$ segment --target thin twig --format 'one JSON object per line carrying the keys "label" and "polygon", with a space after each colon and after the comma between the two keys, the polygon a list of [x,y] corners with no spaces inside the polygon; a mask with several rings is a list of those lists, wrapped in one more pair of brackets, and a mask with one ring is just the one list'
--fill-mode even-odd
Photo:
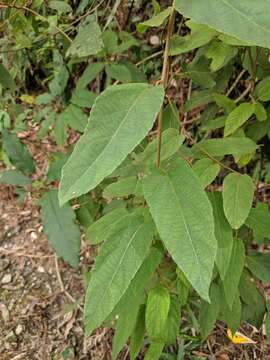
{"label": "thin twig", "polygon": [[250,91],[252,88],[252,83],[250,82],[244,92],[236,99],[233,101],[236,103],[240,102]]}
{"label": "thin twig", "polygon": [[139,66],[147,61],[160,55],[164,52],[163,51],[164,50],[159,51],[150,55],[147,57],[143,59],[135,64],[137,66]]}
{"label": "thin twig", "polygon": [[83,314],[83,309],[72,296],[65,288],[63,283],[59,269],[57,256],[55,256],[55,266],[57,278],[62,292],[65,293],[65,294],[73,303],[77,305],[77,306]]}
{"label": "thin twig", "polygon": [[[162,69],[161,82],[163,85],[165,89],[166,89],[168,81],[169,69],[169,58],[170,40],[172,35],[174,22],[175,14],[175,0],[174,0],[172,6],[172,12],[169,19],[168,24],[164,53],[163,60],[163,65]],[[157,160],[157,167],[161,166],[160,165],[161,151],[162,132],[163,114],[163,104],[162,106],[158,116],[158,133],[157,140],[158,138]]]}
{"label": "thin twig", "polygon": [[246,70],[247,69],[243,69],[239,74],[232,85],[229,89],[226,94],[226,96],[229,96],[236,86],[244,74],[245,74]]}

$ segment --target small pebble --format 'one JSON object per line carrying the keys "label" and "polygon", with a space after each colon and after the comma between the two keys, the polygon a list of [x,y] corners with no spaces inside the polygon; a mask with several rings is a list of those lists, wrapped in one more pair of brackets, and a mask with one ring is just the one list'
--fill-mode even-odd
{"label": "small pebble", "polygon": [[151,37],[150,35],[150,39],[149,41],[151,45],[158,45],[160,44],[160,40],[158,36],[156,35],[152,35]]}
{"label": "small pebble", "polygon": [[23,330],[23,328],[21,324],[20,324],[16,327],[15,332],[15,333],[17,336],[21,334]]}
{"label": "small pebble", "polygon": [[38,266],[37,271],[40,273],[45,273],[45,269],[41,266]]}
{"label": "small pebble", "polygon": [[38,238],[37,233],[32,231],[30,234],[30,236],[32,240],[36,240]]}
{"label": "small pebble", "polygon": [[11,274],[7,274],[3,276],[1,283],[3,284],[7,284],[11,282],[12,278]]}

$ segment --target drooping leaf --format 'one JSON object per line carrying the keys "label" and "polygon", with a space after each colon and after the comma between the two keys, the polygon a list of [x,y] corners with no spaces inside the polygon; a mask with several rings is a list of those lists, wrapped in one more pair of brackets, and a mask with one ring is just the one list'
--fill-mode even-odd
{"label": "drooping leaf", "polygon": [[114,360],[117,358],[117,355],[121,350],[134,330],[136,324],[140,306],[140,302],[137,299],[131,303],[124,309],[119,316],[116,327],[113,339],[112,358]]}
{"label": "drooping leaf", "polygon": [[201,183],[203,187],[204,188],[213,182],[217,176],[220,170],[220,165],[216,163],[209,159],[205,158],[205,159],[198,160],[193,166],[193,169],[199,178]]}
{"label": "drooping leaf", "polygon": [[251,252],[247,257],[247,265],[250,270],[254,275],[255,276],[267,284],[270,284],[270,255],[269,253],[263,254],[255,252]]}
{"label": "drooping leaf", "polygon": [[227,138],[219,138],[203,140],[199,142],[192,147],[192,151],[193,155],[197,158],[205,157],[206,153],[212,156],[224,156],[229,154],[240,155],[244,155],[255,151],[259,147],[253,141],[248,138],[229,137]]}
{"label": "drooping leaf", "polygon": [[228,221],[233,229],[237,229],[241,227],[244,223],[247,218],[251,208],[253,199],[254,191],[254,185],[252,180],[247,174],[243,175],[235,173],[231,173],[226,176],[223,182],[223,202],[224,212]]}
{"label": "drooping leaf", "polygon": [[[101,37],[101,31],[99,25],[95,22],[91,21],[86,25],[80,26],[77,35],[71,44],[67,52],[67,55],[80,57],[79,58],[97,54],[103,47],[103,43]],[[91,34],[91,36],[88,35]]]}
{"label": "drooping leaf", "polygon": [[63,258],[66,261],[73,267],[77,267],[79,262],[80,240],[80,233],[79,226],[74,223],[75,219],[75,214],[72,208],[69,204],[66,204],[62,207],[59,206],[58,199],[58,190],[50,190],[44,194],[41,200],[41,215],[45,233],[47,234],[49,242],[59,257]]}
{"label": "drooping leaf", "polygon": [[145,355],[144,360],[159,360],[163,350],[165,344],[162,342],[152,342]]}
{"label": "drooping leaf", "polygon": [[35,165],[34,161],[27,148],[18,138],[15,134],[12,134],[5,129],[4,128],[2,132],[3,144],[3,149],[6,153],[10,161],[17,169],[29,174],[35,172]]}
{"label": "drooping leaf", "polygon": [[239,294],[240,293],[236,294],[232,308],[230,309],[225,298],[224,292],[222,292],[221,296],[220,313],[218,319],[226,323],[229,328],[234,332],[240,327],[242,306]]}
{"label": "drooping leaf", "polygon": [[[160,252],[156,249],[152,248],[140,268],[131,282],[126,292],[117,305],[113,313],[116,313],[119,318],[117,325],[113,343],[113,356],[114,358],[124,345],[134,330],[135,333],[133,339],[133,351],[136,352],[139,350],[140,340],[143,338],[145,325],[144,316],[144,308],[143,311],[143,318],[140,310],[139,309],[140,305],[144,299],[144,290],[152,275],[160,262],[162,257]],[[143,320],[143,324],[140,323]],[[141,333],[143,327],[143,333]]]}
{"label": "drooping leaf", "polygon": [[89,121],[84,133],[76,145],[70,158],[63,169],[59,198],[61,204],[73,198],[89,191],[97,185],[116,168],[144,137],[152,126],[163,100],[164,91],[162,87],[152,87],[146,84],[127,84],[109,87],[98,97],[93,107]]}
{"label": "drooping leaf", "polygon": [[160,235],[166,247],[174,260],[184,273],[187,278],[195,289],[204,299],[208,300],[208,291],[212,275],[217,246],[214,231],[214,223],[211,205],[197,177],[187,163],[179,158],[175,158],[168,166],[168,168],[160,170],[154,169],[147,175],[143,181],[143,189],[145,197]]}
{"label": "drooping leaf", "polygon": [[242,103],[228,115],[228,116],[225,123],[224,136],[227,136],[232,134],[249,119],[254,112],[254,105],[249,103]]}
{"label": "drooping leaf", "polygon": [[222,192],[212,192],[208,194],[213,208],[214,219],[215,225],[215,234],[217,241],[218,245],[217,247],[216,264],[220,274],[221,279],[224,280],[227,271],[229,266],[232,252],[233,242],[232,230],[226,218],[224,212],[223,207]]}
{"label": "drooping leaf", "polygon": [[195,0],[191,1],[187,0],[176,0],[176,9],[182,14],[201,24],[205,24],[221,32],[232,36],[238,39],[243,40],[249,43],[263,47],[270,48],[270,43],[269,39],[270,27],[268,20],[270,12],[264,0],[259,0],[256,4],[256,11],[254,11],[254,3],[249,0],[236,1],[232,0]]}
{"label": "drooping leaf", "polygon": [[239,285],[239,289],[242,302],[242,320],[246,321],[257,328],[261,327],[265,313],[265,307],[266,309],[264,297],[261,292],[257,289],[256,284],[253,279],[249,276],[248,272],[244,272],[241,278]]}
{"label": "drooping leaf", "polygon": [[180,305],[179,301],[176,297],[172,296],[171,297],[170,302],[170,306],[163,334],[164,338],[166,344],[174,344],[176,340],[179,330],[181,313],[180,312]]}
{"label": "drooping leaf", "polygon": [[148,296],[147,300],[145,320],[146,324],[146,329],[150,339],[157,341],[162,341],[164,337],[164,331],[170,307],[170,295],[168,289],[160,285],[150,290]]}
{"label": "drooping leaf", "polygon": [[32,180],[28,177],[24,175],[24,174],[17,170],[8,170],[0,172],[0,183],[2,183],[15,186],[26,186],[31,184],[32,182]]}
{"label": "drooping leaf", "polygon": [[201,305],[199,318],[200,330],[203,339],[206,339],[209,334],[213,328],[218,317],[220,311],[221,295],[220,287],[214,283],[211,285],[210,292],[210,303],[203,301],[202,305]]}
{"label": "drooping leaf", "polygon": [[121,207],[122,208],[117,208],[103,216],[92,224],[90,226],[87,230],[86,235],[86,239],[93,245],[99,244],[107,239],[109,234],[112,229],[118,222],[122,222],[122,218],[128,216],[128,212],[125,208]]}
{"label": "drooping leaf", "polygon": [[15,82],[7,69],[1,64],[0,65],[0,84],[5,88],[12,90],[14,90],[16,86]]}
{"label": "drooping leaf", "polygon": [[101,251],[98,256],[95,263],[87,290],[85,304],[85,330],[87,334],[91,334],[94,329],[102,324],[102,323],[113,310],[123,296],[147,255],[152,239],[152,225],[145,222],[143,217],[133,213],[128,220],[124,219],[122,228],[117,233],[113,233],[103,245]]}
{"label": "drooping leaf", "polygon": [[140,310],[138,316],[136,324],[133,332],[130,339],[130,346],[129,344],[130,352],[130,356],[131,360],[135,360],[143,343],[144,336],[145,330],[145,308],[143,305]]}
{"label": "drooping leaf", "polygon": [[243,244],[240,239],[235,239],[233,243],[232,253],[231,254],[230,261],[223,283],[224,291],[226,300],[230,309],[232,308],[235,298],[238,292],[238,287],[241,276],[243,271],[245,260],[245,249]]}

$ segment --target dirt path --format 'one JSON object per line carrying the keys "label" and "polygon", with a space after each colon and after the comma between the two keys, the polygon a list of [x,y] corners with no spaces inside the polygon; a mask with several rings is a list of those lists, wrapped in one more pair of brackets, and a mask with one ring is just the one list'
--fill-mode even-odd
{"label": "dirt path", "polygon": [[27,360],[68,359],[90,359],[96,360],[109,358],[111,335],[109,331],[101,331],[86,340],[83,333],[82,320],[82,310],[84,287],[83,280],[83,274],[89,266],[90,253],[88,248],[83,248],[80,267],[78,271],[73,270],[61,260],[57,260],[49,246],[46,238],[43,234],[37,206],[34,206],[30,198],[23,204],[19,205],[11,188],[0,185],[0,309],[0,360],[23,359]]}

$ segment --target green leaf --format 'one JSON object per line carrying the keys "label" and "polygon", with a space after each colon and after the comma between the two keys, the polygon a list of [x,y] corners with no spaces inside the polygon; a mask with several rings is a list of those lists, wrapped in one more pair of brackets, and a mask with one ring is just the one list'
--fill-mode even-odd
{"label": "green leaf", "polygon": [[7,155],[10,161],[15,167],[23,172],[29,173],[33,173],[35,170],[35,164],[33,159],[30,153],[25,145],[19,140],[15,134],[12,134],[5,129],[3,129],[2,134],[3,145],[3,149]]}
{"label": "green leaf", "polygon": [[2,183],[15,186],[26,186],[31,184],[32,182],[32,180],[28,177],[24,175],[24,174],[17,170],[8,170],[0,172],[0,183]]}
{"label": "green leaf", "polygon": [[248,138],[229,137],[227,138],[219,138],[203,140],[199,142],[192,147],[192,153],[195,158],[205,157],[205,155],[209,155],[217,157],[222,156],[222,157],[229,154],[238,155],[238,156],[248,154],[255,151],[258,147],[253,141]]}
{"label": "green leaf", "polygon": [[256,11],[254,11],[254,3],[249,0],[236,1],[232,0],[192,0],[176,0],[176,10],[185,16],[201,24],[205,24],[223,33],[228,34],[238,39],[246,41],[249,43],[263,47],[270,48],[270,43],[269,39],[270,27],[268,20],[270,14],[270,10],[266,5],[265,0],[258,0],[256,3]]}
{"label": "green leaf", "polygon": [[61,175],[61,171],[63,166],[67,160],[69,155],[64,153],[55,153],[50,161],[47,176],[47,180],[50,181],[54,181],[59,180]]}
{"label": "green leaf", "polygon": [[254,95],[257,96],[260,101],[269,101],[270,99],[270,76],[266,77],[258,83],[255,89]]}
{"label": "green leaf", "polygon": [[[140,350],[141,339],[143,341],[145,324],[144,317],[144,308],[143,311],[143,320],[142,317],[141,311],[138,313],[141,302],[143,301],[145,288],[150,279],[161,260],[161,254],[156,248],[152,248],[140,268],[131,282],[126,292],[117,305],[114,313],[120,313],[118,322],[117,323],[116,331],[113,343],[113,356],[115,357],[127,341],[128,337],[133,333],[133,350],[135,353]],[[137,322],[143,321],[143,324]]]}
{"label": "green leaf", "polygon": [[146,329],[150,339],[157,341],[163,340],[164,336],[164,331],[170,307],[170,295],[168,290],[164,287],[160,285],[150,290],[148,296],[147,300],[145,320],[146,324]]}
{"label": "green leaf", "polygon": [[62,0],[53,0],[49,2],[49,6],[51,9],[58,10],[56,11],[60,13],[65,13],[72,12],[72,9],[70,5],[66,2]]}
{"label": "green leaf", "polygon": [[175,103],[171,101],[169,101],[163,112],[163,129],[166,130],[169,128],[179,129],[179,121],[178,108],[177,108]]}
{"label": "green leaf", "polygon": [[101,72],[104,67],[104,64],[99,62],[95,62],[97,63],[92,63],[87,66],[82,75],[78,80],[76,84],[76,91],[80,89],[85,89],[89,83],[95,79],[97,75]]}
{"label": "green leaf", "polygon": [[212,29],[207,26],[199,24],[195,24],[197,25],[195,31],[192,31],[190,35],[183,36],[175,35],[172,37],[170,45],[170,55],[172,56],[177,55],[188,52],[192,50],[203,46],[210,42],[216,34],[216,31]]}
{"label": "green leaf", "polygon": [[224,212],[227,219],[233,229],[237,229],[241,227],[244,223],[250,211],[252,204],[254,192],[254,185],[252,180],[247,174],[243,175],[235,173],[231,173],[226,176],[223,182],[223,202]]}
{"label": "green leaf", "polygon": [[242,301],[242,320],[247,322],[257,328],[261,327],[265,313],[265,308],[266,306],[264,297],[261,292],[257,288],[254,279],[249,276],[248,272],[244,272],[240,280],[239,289]]}
{"label": "green leaf", "polygon": [[98,95],[93,92],[89,91],[85,89],[78,88],[73,94],[70,100],[71,103],[80,107],[85,107],[90,108],[92,107],[97,96]]}
{"label": "green leaf", "polygon": [[208,300],[208,291],[212,275],[216,250],[216,240],[214,234],[214,223],[211,205],[197,177],[187,163],[183,160],[179,158],[175,158],[169,165],[166,170],[153,169],[143,180],[143,189],[145,197],[162,240],[176,263],[179,266],[195,289],[204,299]]}
{"label": "green leaf", "polygon": [[270,343],[270,313],[267,313],[267,315],[264,322],[265,326],[266,335],[268,343]]}
{"label": "green leaf", "polygon": [[[103,43],[101,37],[101,31],[99,25],[95,22],[91,21],[86,25],[80,26],[77,34],[75,38],[69,48],[67,52],[67,56],[75,56],[79,57],[79,58],[97,54],[101,49],[102,51]],[[91,36],[88,35],[91,34]]]}
{"label": "green leaf", "polygon": [[267,284],[270,284],[270,254],[263,254],[255,252],[251,252],[247,257],[247,265],[250,270],[253,274],[255,276]]}
{"label": "green leaf", "polygon": [[141,190],[139,189],[141,184],[136,176],[131,176],[133,177],[129,177],[122,179],[121,179],[116,182],[109,185],[104,189],[103,193],[103,197],[109,197],[107,198],[114,197],[123,197],[127,196],[131,194],[135,194],[135,195]]}
{"label": "green leaf", "polygon": [[256,102],[254,108],[254,112],[258,121],[263,121],[267,120],[267,112],[265,108],[260,102]]}
{"label": "green leaf", "polygon": [[117,305],[113,313],[117,314],[120,313],[131,304],[138,301],[144,301],[144,295],[145,289],[149,284],[151,282],[151,278],[154,272],[159,265],[162,259],[162,253],[156,248],[152,247],[149,252],[149,254],[144,260],[138,271],[132,280],[127,290]]}
{"label": "green leaf", "polygon": [[15,90],[16,86],[15,82],[7,69],[0,63],[0,83],[3,87],[11,90]]}
{"label": "green leaf", "polygon": [[214,87],[216,83],[214,79],[213,78],[213,74],[206,70],[208,69],[202,70],[193,69],[186,71],[182,74],[192,79],[195,84],[197,84],[203,88],[210,88]]}
{"label": "green leaf", "polygon": [[172,12],[173,8],[171,7],[169,7],[164,10],[160,12],[159,13],[148,20],[138,24],[137,29],[139,32],[143,32],[149,27],[158,27],[162,25],[165,20],[169,17]]}
{"label": "green leaf", "polygon": [[252,208],[245,222],[245,226],[246,225],[253,230],[255,239],[256,238],[266,238],[270,239],[270,213],[268,207],[268,205],[264,203],[258,203],[256,207],[257,208]]}
{"label": "green leaf", "polygon": [[211,286],[210,291],[210,303],[203,301],[200,310],[199,318],[200,330],[203,340],[204,338],[205,340],[212,330],[218,317],[220,310],[221,296],[221,292],[219,286],[217,286],[214,282]]}
{"label": "green leaf", "polygon": [[129,219],[124,219],[122,227],[117,233],[113,233],[103,245],[101,251],[98,255],[86,293],[85,308],[85,330],[88,335],[103,322],[112,311],[123,296],[147,255],[152,239],[152,225],[145,222],[143,217],[135,215],[130,215]]}
{"label": "green leaf", "polygon": [[133,360],[137,359],[137,356],[143,344],[145,329],[145,308],[146,307],[142,306],[139,312],[134,330],[130,338],[130,346],[129,344],[130,352],[130,359]]}
{"label": "green leaf", "polygon": [[59,207],[58,198],[58,190],[50,190],[44,194],[40,202],[41,206],[41,215],[45,233],[47,234],[49,242],[59,257],[63,258],[66,261],[73,267],[77,267],[79,262],[80,244],[80,231],[78,225],[74,224],[75,218],[75,214],[71,206],[67,204],[62,207]]}
{"label": "green leaf", "polygon": [[[172,156],[181,146],[185,139],[184,135],[179,135],[179,131],[175,129],[169,128],[164,131],[162,135],[161,150],[161,162],[168,158]],[[146,164],[155,163],[157,156],[158,140],[157,138],[150,142],[147,146],[144,151],[144,152],[138,155],[138,159]]]}
{"label": "green leaf", "polygon": [[208,194],[213,208],[214,219],[215,225],[215,234],[218,244],[216,257],[215,261],[220,274],[221,279],[224,280],[227,271],[229,266],[232,252],[233,242],[232,230],[226,218],[224,212],[223,207],[222,192],[212,192]]}
{"label": "green leaf", "polygon": [[137,321],[137,318],[140,306],[140,302],[138,300],[126,306],[125,310],[120,314],[116,327],[113,339],[112,356],[112,360],[115,360],[117,357],[117,355],[121,350],[127,341],[129,337],[132,333]]}
{"label": "green leaf", "polygon": [[214,95],[212,90],[202,90],[204,91],[200,91],[193,94],[192,95],[190,100],[187,100],[184,106],[184,111],[187,112],[197,107],[199,107],[203,105],[206,105],[214,101]]}
{"label": "green leaf", "polygon": [[220,311],[219,318],[218,319],[226,323],[229,328],[234,332],[240,327],[242,306],[239,294],[236,296],[233,304],[232,309],[230,309],[225,299],[224,293],[222,292],[221,298]]}
{"label": "green leaf", "polygon": [[220,165],[207,158],[196,161],[192,168],[199,178],[202,186],[204,188],[213,182],[217,176],[220,170]]}
{"label": "green leaf", "polygon": [[107,64],[105,68],[105,70],[108,76],[121,82],[122,83],[129,83],[133,81],[131,72],[130,71],[124,64]]}
{"label": "green leaf", "polygon": [[86,235],[86,239],[93,245],[95,245],[107,240],[111,230],[114,228],[115,229],[117,223],[119,222],[121,223],[124,217],[128,216],[128,211],[124,208],[116,208],[116,209],[110,212],[99,219],[92,224],[90,226],[87,230]]}
{"label": "green leaf", "polygon": [[170,302],[170,306],[163,334],[165,341],[166,344],[174,344],[176,340],[179,330],[181,313],[180,312],[180,305],[179,300],[175,297],[171,297]]}
{"label": "green leaf", "polygon": [[224,291],[226,300],[230,309],[232,309],[233,304],[236,296],[238,292],[238,287],[241,276],[243,271],[245,260],[245,248],[242,241],[239,239],[235,239],[233,243],[232,253],[231,254],[230,261],[223,283]]}
{"label": "green leaf", "polygon": [[227,64],[237,53],[237,49],[231,46],[226,44],[219,41],[212,41],[210,45],[208,50],[206,54],[207,58],[212,59],[210,66],[211,71],[215,72],[219,70]]}
{"label": "green leaf", "polygon": [[78,106],[71,104],[69,104],[64,111],[60,116],[58,119],[59,122],[63,122],[68,125],[73,129],[80,132],[83,132],[87,124],[87,116]]}
{"label": "green leaf", "polygon": [[144,360],[159,360],[162,353],[164,347],[164,343],[162,342],[154,342],[150,344],[150,346],[147,351],[145,355]]}
{"label": "green leaf", "polygon": [[249,103],[242,103],[228,115],[228,116],[225,123],[224,136],[226,136],[230,135],[234,132],[240,127],[251,117],[254,112],[254,105],[253,105]]}
{"label": "green leaf", "polygon": [[70,199],[85,193],[97,186],[106,176],[110,175],[113,171],[140,142],[145,136],[152,126],[163,101],[164,91],[162,87],[153,87],[146,84],[127,84],[108,87],[97,99],[92,109],[89,121],[84,133],[76,145],[72,154],[68,161],[64,166],[63,170],[59,196],[61,205]]}

